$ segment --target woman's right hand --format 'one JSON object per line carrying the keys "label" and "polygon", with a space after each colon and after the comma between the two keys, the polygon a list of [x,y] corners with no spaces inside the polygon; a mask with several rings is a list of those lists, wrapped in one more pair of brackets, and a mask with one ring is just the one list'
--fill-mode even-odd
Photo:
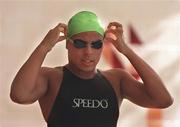
{"label": "woman's right hand", "polygon": [[[43,40],[40,45],[44,47],[49,51],[55,46],[55,44],[66,39],[67,31],[67,25],[62,23],[59,23],[57,26],[49,31]],[[60,36],[60,33],[62,33],[65,35]]]}

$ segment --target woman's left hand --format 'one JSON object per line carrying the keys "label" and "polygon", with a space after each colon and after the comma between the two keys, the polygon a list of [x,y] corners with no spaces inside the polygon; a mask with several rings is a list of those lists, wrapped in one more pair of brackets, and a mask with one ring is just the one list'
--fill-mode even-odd
{"label": "woman's left hand", "polygon": [[105,43],[107,41],[112,43],[119,52],[123,53],[125,49],[127,46],[124,41],[123,36],[123,29],[121,24],[117,22],[113,22],[109,23],[109,24],[105,32],[105,36],[104,39]]}

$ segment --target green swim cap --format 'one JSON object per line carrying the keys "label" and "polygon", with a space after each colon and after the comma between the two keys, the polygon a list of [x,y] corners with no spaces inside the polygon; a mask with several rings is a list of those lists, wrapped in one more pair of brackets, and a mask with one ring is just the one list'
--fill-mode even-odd
{"label": "green swim cap", "polygon": [[68,24],[68,28],[67,37],[70,38],[74,35],[80,33],[84,32],[88,32],[93,31],[98,33],[103,36],[104,34],[104,30],[100,21],[96,15],[95,13],[87,11],[82,11],[78,13],[73,16],[72,17],[69,21]]}

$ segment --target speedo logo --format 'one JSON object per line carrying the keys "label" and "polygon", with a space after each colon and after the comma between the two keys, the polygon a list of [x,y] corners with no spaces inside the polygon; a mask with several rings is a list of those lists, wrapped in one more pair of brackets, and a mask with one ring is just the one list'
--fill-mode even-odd
{"label": "speedo logo", "polygon": [[72,107],[75,108],[81,108],[79,107],[86,108],[101,108],[105,109],[108,108],[108,100],[104,99],[100,100],[96,99],[86,99],[78,98],[74,98],[73,101]]}

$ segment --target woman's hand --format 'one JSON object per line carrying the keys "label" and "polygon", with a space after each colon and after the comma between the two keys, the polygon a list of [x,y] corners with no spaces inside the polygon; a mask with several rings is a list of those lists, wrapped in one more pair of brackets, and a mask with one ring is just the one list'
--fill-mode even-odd
{"label": "woman's hand", "polygon": [[116,48],[119,52],[124,53],[124,51],[127,46],[124,41],[123,36],[123,29],[121,24],[117,22],[113,22],[109,23],[109,24],[105,32],[105,36],[104,41],[111,42]]}
{"label": "woman's hand", "polygon": [[[43,40],[40,45],[45,46],[45,48],[49,49],[47,50],[50,51],[55,45],[55,44],[66,39],[67,31],[67,25],[62,23],[59,23],[57,26],[49,31]],[[60,33],[62,33],[65,35],[60,36]]]}

